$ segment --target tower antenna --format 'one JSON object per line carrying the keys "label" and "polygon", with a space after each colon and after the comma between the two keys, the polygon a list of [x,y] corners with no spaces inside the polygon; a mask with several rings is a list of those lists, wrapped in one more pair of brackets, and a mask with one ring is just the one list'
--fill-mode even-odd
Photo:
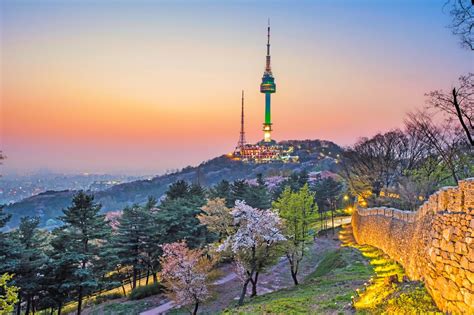
{"label": "tower antenna", "polygon": [[242,90],[241,107],[241,127],[239,140],[238,144],[238,148],[243,149],[246,143],[245,137],[244,122],[244,90]]}
{"label": "tower antenna", "polygon": [[265,71],[271,73],[270,55],[270,18],[268,18],[267,35],[267,51],[266,62],[266,66]]}

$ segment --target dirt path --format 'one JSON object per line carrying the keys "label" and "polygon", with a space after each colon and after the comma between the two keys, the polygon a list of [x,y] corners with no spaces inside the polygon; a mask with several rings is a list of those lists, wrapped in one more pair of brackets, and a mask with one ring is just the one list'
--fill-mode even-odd
{"label": "dirt path", "polygon": [[[171,301],[167,301],[167,302],[161,305],[160,306],[144,312],[140,313],[140,315],[153,315],[166,313],[168,311],[174,308],[175,304]],[[214,286],[221,286],[237,278],[237,276],[235,273],[231,272],[231,273],[213,283]]]}

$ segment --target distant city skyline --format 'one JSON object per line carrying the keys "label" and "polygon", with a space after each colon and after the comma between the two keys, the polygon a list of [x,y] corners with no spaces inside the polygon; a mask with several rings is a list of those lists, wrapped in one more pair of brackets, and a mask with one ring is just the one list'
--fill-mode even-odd
{"label": "distant city skyline", "polygon": [[424,106],[424,93],[438,89],[449,90],[461,75],[473,69],[472,53],[459,47],[458,40],[447,27],[451,22],[444,0],[396,1],[297,1],[252,2],[228,1],[6,1],[1,1],[1,58],[0,79],[1,91],[0,149],[7,157],[0,169],[0,173],[42,169],[70,173],[159,174],[168,169],[183,168],[232,151],[237,143],[240,127],[241,91],[245,90],[245,123],[247,142],[261,141],[264,97],[259,88],[265,63],[267,20],[272,19],[272,66],[279,92],[272,97],[273,140],[324,139],[343,145],[352,145],[358,138],[401,127],[406,113]]}

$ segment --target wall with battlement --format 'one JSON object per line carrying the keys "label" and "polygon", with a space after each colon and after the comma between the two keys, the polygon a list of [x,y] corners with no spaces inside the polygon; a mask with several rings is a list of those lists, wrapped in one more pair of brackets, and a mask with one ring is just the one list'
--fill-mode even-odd
{"label": "wall with battlement", "polygon": [[415,280],[422,280],[440,309],[446,312],[474,314],[474,177],[459,182],[459,187],[446,187],[434,194],[415,212],[386,208],[357,209],[353,214],[352,219],[353,230],[356,241],[361,244],[368,244],[381,249],[404,267],[409,278]]}

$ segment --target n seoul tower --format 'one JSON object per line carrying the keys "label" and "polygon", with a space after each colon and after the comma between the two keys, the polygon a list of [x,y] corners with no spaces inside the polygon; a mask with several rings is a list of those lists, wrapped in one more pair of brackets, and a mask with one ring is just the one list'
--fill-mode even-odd
{"label": "n seoul tower", "polygon": [[276,86],[274,82],[274,78],[271,69],[270,43],[270,21],[268,21],[267,36],[267,46],[266,65],[264,73],[262,78],[262,82],[260,86],[260,92],[265,94],[265,121],[263,124],[264,137],[263,142],[266,143],[272,143],[271,132],[272,132],[271,111],[271,94],[276,92]]}

